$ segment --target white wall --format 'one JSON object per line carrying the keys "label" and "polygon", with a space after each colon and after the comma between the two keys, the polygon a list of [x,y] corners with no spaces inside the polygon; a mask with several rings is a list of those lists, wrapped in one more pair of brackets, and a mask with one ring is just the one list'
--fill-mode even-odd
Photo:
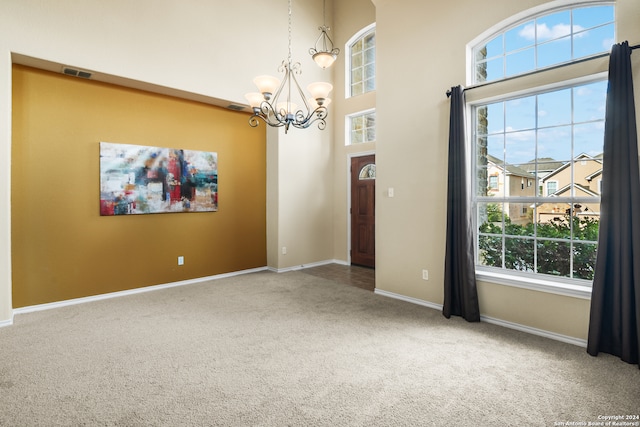
{"label": "white wall", "polygon": [[[10,323],[12,317],[11,294],[11,182],[11,54],[39,59],[48,64],[63,64],[105,75],[109,79],[128,83],[143,82],[142,87],[153,86],[220,105],[231,103],[245,104],[244,93],[255,90],[251,79],[258,74],[276,74],[281,61],[287,57],[287,31],[288,13],[286,0],[240,0],[231,2],[224,0],[111,0],[3,0],[0,4],[0,324]],[[327,132],[291,130],[286,137],[269,132],[280,165],[277,170],[269,169],[267,187],[278,216],[269,215],[269,236],[290,246],[288,258],[268,256],[274,268],[331,259],[331,217],[324,212],[331,207],[329,164],[330,146]],[[302,62],[302,84],[329,79],[326,72],[315,66],[308,53],[318,34],[317,28],[322,22],[322,1],[294,0],[293,5],[293,59]]]}

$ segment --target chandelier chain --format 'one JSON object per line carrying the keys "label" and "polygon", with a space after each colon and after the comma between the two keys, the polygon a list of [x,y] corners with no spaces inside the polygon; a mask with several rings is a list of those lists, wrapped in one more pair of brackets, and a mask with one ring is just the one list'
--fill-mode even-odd
{"label": "chandelier chain", "polygon": [[291,0],[289,0],[288,3],[288,63],[291,64],[292,58],[292,11]]}
{"label": "chandelier chain", "polygon": [[326,26],[326,0],[323,0],[323,26],[327,27]]}

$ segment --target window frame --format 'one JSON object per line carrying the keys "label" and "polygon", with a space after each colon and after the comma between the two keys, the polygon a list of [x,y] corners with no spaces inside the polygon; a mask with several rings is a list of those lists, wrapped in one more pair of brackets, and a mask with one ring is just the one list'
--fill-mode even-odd
{"label": "window frame", "polygon": [[[561,276],[554,276],[542,273],[534,273],[510,270],[476,264],[477,253],[473,253],[477,280],[484,280],[494,283],[582,298],[590,298],[592,281]],[[466,108],[467,126],[470,131],[466,143],[470,156],[469,166],[471,170],[475,170],[475,148],[474,111],[478,106],[501,101],[506,101],[517,98],[599,82],[607,80],[607,72],[600,72],[586,76],[564,80],[560,80],[553,84],[535,87],[519,91],[502,93],[501,95],[475,99],[467,103]],[[473,214],[473,227],[474,249],[477,250],[479,234],[478,230],[477,203],[487,203],[486,199],[477,201],[477,180],[471,179],[471,207]],[[556,200],[556,196],[546,197],[546,184],[544,195],[536,196],[539,202],[548,202]],[[593,202],[579,197],[571,197],[572,202],[582,203]],[[519,198],[511,199],[513,203],[518,203]],[[505,202],[509,204],[509,199],[504,198]],[[471,178],[475,175],[470,173]]]}
{"label": "window frame", "polygon": [[[503,269],[476,264],[477,255],[474,251],[474,263],[477,280],[504,285],[586,299],[591,299],[592,281],[560,276],[554,276],[542,273],[534,273]],[[475,108],[480,105],[509,100],[525,96],[538,94],[607,80],[608,76],[607,71],[603,71],[582,77],[558,81],[554,83],[511,92],[507,92],[484,98],[474,99],[466,104],[466,126],[468,130],[466,144],[469,155],[468,166],[470,171],[469,176],[473,178],[475,165],[475,137],[473,117]],[[472,178],[470,206],[472,210],[474,247],[476,251],[478,247],[478,226],[476,193],[477,194],[476,180]],[[554,200],[554,198],[543,195],[537,198],[542,202]],[[574,197],[573,201],[582,202],[582,198]]]}
{"label": "window frame", "polygon": [[[592,54],[540,67],[536,66],[530,70],[510,75],[504,75],[500,78],[484,81],[478,81],[476,77],[477,65],[474,54],[476,48],[489,42],[499,35],[503,35],[525,22],[566,10],[603,6],[612,6],[614,10],[614,39],[617,39],[617,21],[615,15],[616,1],[606,0],[593,0],[589,1],[571,0],[556,0],[549,3],[537,6],[514,15],[486,30],[467,45],[467,85],[478,85],[491,84],[520,77],[539,72],[608,55],[609,51]],[[534,50],[539,45],[543,45],[547,42],[540,43],[533,42]],[[573,39],[573,30],[569,35]],[[507,55],[503,51],[503,56]]]}
{"label": "window frame", "polygon": [[[614,17],[617,9],[614,1],[551,0],[552,1],[523,10],[489,27],[466,45],[466,79],[467,89],[477,89],[466,93],[466,108],[467,148],[472,155],[467,156],[467,164],[472,178],[474,176],[472,166],[476,143],[473,137],[472,116],[472,108],[476,105],[522,96],[537,91],[541,92],[561,87],[588,83],[608,79],[608,62],[598,59],[608,56],[608,52],[600,55],[596,55],[506,78],[480,83],[474,83],[476,66],[473,54],[475,48],[481,44],[525,21],[563,9],[607,5],[614,6]],[[492,268],[475,265],[477,281],[506,286],[589,300],[592,292],[591,282],[584,280]],[[583,61],[589,72],[586,76],[578,67],[565,66]],[[618,23],[614,18],[614,36],[617,41]],[[542,183],[536,179],[533,185],[542,192]],[[474,215],[473,228],[478,231],[477,215]],[[473,233],[475,248],[478,243],[478,232]],[[475,213],[476,206],[471,204]]]}
{"label": "window frame", "polygon": [[488,190],[494,191],[498,191],[499,189],[499,176],[497,175],[489,175],[488,178]]}
{"label": "window frame", "polygon": [[[375,73],[374,76],[374,88],[369,91],[364,91],[362,94],[352,95],[352,64],[351,57],[352,59],[351,49],[352,45],[360,39],[362,39],[371,33],[375,33],[376,29],[376,24],[375,22],[368,25],[357,32],[346,42],[344,51],[346,52],[347,58],[345,62],[345,98],[347,99],[363,95],[370,92],[374,92],[376,90]],[[373,62],[375,70],[377,58]]]}
{"label": "window frame", "polygon": [[[375,143],[377,139],[369,140],[364,140],[360,142],[353,142],[352,137],[352,123],[354,118],[359,117],[363,117],[365,118],[369,115],[373,113],[374,115],[374,130],[375,128],[375,119],[376,109],[374,108],[363,110],[348,114],[345,117],[345,146],[353,146],[370,143]],[[366,126],[365,128],[365,135],[366,133]]]}
{"label": "window frame", "polygon": [[[549,181],[545,181],[545,189],[546,197],[550,197],[553,193],[554,195],[558,190],[558,181],[556,180],[547,180]],[[555,184],[555,190],[554,192],[550,194],[549,189],[549,184],[550,184],[553,183]]]}

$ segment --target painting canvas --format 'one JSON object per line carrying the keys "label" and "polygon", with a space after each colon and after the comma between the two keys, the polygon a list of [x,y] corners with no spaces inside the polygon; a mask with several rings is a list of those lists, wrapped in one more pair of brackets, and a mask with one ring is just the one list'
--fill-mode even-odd
{"label": "painting canvas", "polygon": [[100,142],[100,214],[104,216],[182,212],[209,212],[218,210],[218,194],[217,153],[171,148],[165,148]]}

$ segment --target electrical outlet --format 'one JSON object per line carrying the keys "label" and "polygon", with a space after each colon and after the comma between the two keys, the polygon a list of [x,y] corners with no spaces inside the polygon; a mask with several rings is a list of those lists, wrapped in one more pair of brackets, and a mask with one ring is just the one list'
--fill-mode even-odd
{"label": "electrical outlet", "polygon": [[287,254],[287,248],[283,246],[282,249],[282,254],[285,255]]}
{"label": "electrical outlet", "polygon": [[177,261],[179,266],[184,265],[184,256],[178,256],[178,260]]}
{"label": "electrical outlet", "polygon": [[424,269],[422,271],[422,279],[425,280],[429,280],[428,270]]}

